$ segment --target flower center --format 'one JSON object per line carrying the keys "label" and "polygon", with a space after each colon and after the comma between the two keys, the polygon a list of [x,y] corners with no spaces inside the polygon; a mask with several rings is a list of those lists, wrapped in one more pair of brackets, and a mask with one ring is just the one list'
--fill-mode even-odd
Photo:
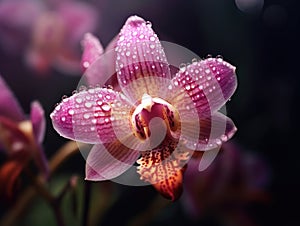
{"label": "flower center", "polygon": [[[151,134],[156,136],[161,134],[162,135],[169,135],[173,132],[177,131],[180,127],[180,120],[178,112],[173,106],[166,101],[162,99],[157,97],[153,98],[148,94],[144,94],[142,98],[141,102],[136,108],[133,113],[131,117],[131,121],[134,135],[140,139],[145,140],[151,136]],[[163,134],[163,128],[166,128],[166,134]],[[162,120],[156,120],[160,118]]]}

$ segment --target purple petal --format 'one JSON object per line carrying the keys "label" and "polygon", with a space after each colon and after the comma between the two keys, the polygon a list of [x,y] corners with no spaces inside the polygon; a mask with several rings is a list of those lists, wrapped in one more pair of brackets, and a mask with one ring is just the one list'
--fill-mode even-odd
{"label": "purple petal", "polygon": [[120,175],[130,168],[135,162],[138,158],[140,154],[138,151],[130,150],[120,142],[116,140],[116,142],[105,145],[98,144],[93,147],[89,154],[87,159],[86,170],[86,180],[98,181],[109,180],[114,178]]}
{"label": "purple petal", "polygon": [[[221,146],[225,142],[229,140],[235,133],[237,129],[231,119],[221,113],[217,112],[210,117],[203,118],[198,121],[193,121],[185,122],[186,132],[183,135],[183,139],[185,139],[187,147],[193,150],[205,151],[214,149]],[[198,140],[195,144],[195,136],[198,135]],[[195,131],[199,131],[199,134],[195,134]],[[196,126],[199,122],[198,127]]]}
{"label": "purple petal", "polygon": [[106,143],[114,141],[116,137],[112,123],[119,120],[122,123],[129,120],[128,114],[119,114],[120,118],[113,118],[112,115],[114,104],[118,99],[118,105],[125,105],[129,104],[121,94],[110,89],[102,88],[94,88],[96,89],[91,89],[77,93],[70,97],[63,100],[54,110],[51,115],[53,126],[60,135],[73,140],[89,143],[98,143],[102,142]]}
{"label": "purple petal", "polygon": [[67,1],[59,4],[57,11],[65,23],[67,31],[67,39],[69,43],[77,44],[83,37],[85,33],[94,31],[98,22],[98,15],[96,9],[90,5],[83,2],[73,1]]}
{"label": "purple petal", "polygon": [[100,57],[104,52],[103,48],[98,38],[97,38],[93,35],[91,33],[87,33],[84,35],[84,39],[81,42],[81,44],[83,48],[83,52],[82,57],[81,64],[83,71],[84,71]]}
{"label": "purple petal", "polygon": [[89,85],[95,85],[99,84],[102,85],[104,84],[100,84],[102,80],[103,74],[104,76],[106,71],[105,64],[105,58],[103,54],[104,52],[103,48],[99,40],[94,36],[90,33],[88,33],[84,35],[84,39],[80,42],[83,48],[83,52],[81,60],[81,65],[82,69],[85,73],[86,78]]}
{"label": "purple petal", "polygon": [[31,104],[31,108],[30,117],[32,124],[33,128],[33,132],[36,140],[38,143],[42,143],[44,138],[46,126],[46,123],[44,115],[44,111],[42,107],[39,102],[36,101]]}
{"label": "purple petal", "polygon": [[39,102],[36,101],[31,104],[31,108],[30,117],[32,125],[33,133],[35,138],[36,146],[36,152],[34,155],[34,159],[36,164],[43,173],[47,176],[49,172],[49,170],[47,160],[45,155],[44,150],[41,144],[43,142],[46,128],[46,123],[44,115],[44,111],[42,107]]}
{"label": "purple petal", "polygon": [[15,97],[1,76],[0,77],[0,116],[6,117],[12,120],[19,121],[23,120],[24,118],[24,114],[20,106]]}
{"label": "purple petal", "polygon": [[132,16],[127,20],[120,33],[116,49],[117,62],[116,63],[116,68],[119,84],[123,92],[133,101],[139,100],[145,92],[151,96],[158,96],[163,97],[165,92],[166,92],[165,87],[167,87],[168,81],[171,77],[167,60],[159,39],[152,29],[150,24],[143,19],[137,16]]}
{"label": "purple petal", "polygon": [[179,87],[183,88],[188,95],[180,101],[185,103],[193,101],[193,106],[186,106],[192,108],[195,106],[198,112],[200,118],[203,117],[209,116],[216,111],[222,107],[225,103],[232,95],[236,89],[237,83],[235,72],[235,67],[226,62],[220,58],[208,58],[208,59],[199,61],[185,67],[181,68],[173,79],[173,83],[175,87]]}

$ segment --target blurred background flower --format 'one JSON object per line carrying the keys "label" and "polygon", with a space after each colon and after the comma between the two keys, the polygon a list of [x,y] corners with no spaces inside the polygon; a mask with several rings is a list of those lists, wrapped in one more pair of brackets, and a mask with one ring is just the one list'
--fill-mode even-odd
{"label": "blurred background flower", "polygon": [[233,142],[229,141],[223,144],[219,155],[207,170],[199,172],[197,170],[200,158],[196,155],[189,161],[184,183],[185,191],[181,200],[184,206],[184,209],[189,216],[195,220],[210,216],[218,220],[221,225],[256,225],[247,214],[247,208],[254,203],[258,203],[267,204],[270,200],[269,195],[266,191],[270,181],[270,169],[266,162],[262,159],[250,152],[246,152]]}
{"label": "blurred background flower", "polygon": [[80,56],[80,52],[79,43],[85,33],[95,31],[99,22],[99,18],[98,13],[91,4],[75,0],[64,0],[60,1],[48,0],[44,1],[30,0],[2,0],[0,3],[0,31],[1,43],[8,53],[20,53],[24,54],[27,65],[40,74],[44,74],[52,67],[58,70],[62,71],[66,74],[80,74],[79,66]]}
{"label": "blurred background flower", "polygon": [[[139,15],[152,22],[153,28],[160,35],[160,39],[176,43],[191,50],[201,57],[211,54],[215,56],[221,54],[228,61],[237,67],[238,81],[239,85],[236,94],[227,105],[228,116],[233,119],[239,129],[234,138],[234,142],[238,143],[251,154],[262,156],[272,173],[272,179],[266,189],[270,199],[268,204],[251,204],[246,213],[259,225],[298,225],[300,221],[298,215],[299,193],[300,185],[297,174],[300,170],[298,149],[299,101],[299,71],[297,66],[299,59],[299,26],[300,18],[298,0],[254,0],[250,1],[228,0],[150,0],[116,0],[110,1],[90,0],[80,2],[91,5],[101,19],[101,30],[98,26],[94,33],[105,47],[119,31],[120,27],[130,15]],[[41,5],[44,5],[44,1],[35,1],[32,8],[23,6],[19,20],[26,24],[19,31],[12,21],[16,20],[20,14],[15,13],[16,17],[2,17],[3,13],[0,9],[0,42],[6,44],[0,46],[0,72],[15,94],[25,112],[30,112],[30,103],[37,98],[45,109],[45,114],[49,115],[57,101],[64,93],[71,94],[78,84],[79,77],[64,76],[70,73],[62,70],[52,70],[47,80],[41,79],[36,71],[29,70],[24,63],[24,57],[32,43],[33,29],[26,29],[32,26],[35,15],[39,14]],[[113,186],[119,192],[111,194],[112,198],[111,205],[101,212],[101,225],[112,225],[127,222],[132,225],[140,215],[150,225],[200,225],[220,225],[221,223],[206,218],[195,221],[189,217],[180,202],[162,207],[163,200],[155,200],[156,194],[151,187],[131,187],[115,184]],[[47,131],[44,143],[48,156],[52,156],[55,152],[66,140],[57,135],[51,126],[49,116],[47,122]],[[84,159],[80,156],[67,162],[61,170],[66,175],[76,172],[80,175],[84,175]],[[36,211],[20,218],[19,225],[34,225],[39,215]],[[8,210],[1,205],[2,216]],[[96,200],[106,200],[100,193]],[[52,225],[44,218],[42,222]],[[0,3],[15,1],[7,0]],[[62,182],[55,180],[61,186]],[[38,210],[43,208],[33,208]]]}

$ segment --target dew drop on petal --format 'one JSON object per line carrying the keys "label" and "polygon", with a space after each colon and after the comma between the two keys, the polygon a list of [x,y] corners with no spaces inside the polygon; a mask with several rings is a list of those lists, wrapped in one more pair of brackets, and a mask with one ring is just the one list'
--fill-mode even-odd
{"label": "dew drop on petal", "polygon": [[198,63],[198,59],[197,58],[193,58],[192,60],[192,64],[196,65]]}
{"label": "dew drop on petal", "polygon": [[69,109],[68,113],[69,115],[73,115],[75,113],[73,109]]}
{"label": "dew drop on petal", "polygon": [[79,87],[79,91],[85,91],[87,89],[86,86],[82,85]]}
{"label": "dew drop on petal", "polygon": [[125,55],[128,57],[130,56],[130,51],[127,51]]}
{"label": "dew drop on petal", "polygon": [[91,114],[85,113],[83,116],[84,119],[89,119],[90,115]]}
{"label": "dew drop on petal", "polygon": [[149,27],[152,27],[152,23],[150,21],[146,21],[146,25]]}
{"label": "dew drop on petal", "polygon": [[61,117],[61,121],[64,122],[66,121],[66,117],[62,116],[64,117]]}
{"label": "dew drop on petal", "polygon": [[183,72],[186,70],[186,64],[183,63],[179,65],[180,71]]}
{"label": "dew drop on petal", "polygon": [[78,98],[80,97],[76,98],[75,100],[78,104],[82,103],[82,98]]}
{"label": "dew drop on petal", "polygon": [[208,59],[213,57],[212,56],[211,54],[207,54],[206,58]]}
{"label": "dew drop on petal", "polygon": [[58,104],[55,108],[56,111],[59,111],[61,108],[60,104],[59,106]]}
{"label": "dew drop on petal", "polygon": [[221,140],[224,142],[226,142],[228,139],[227,135],[223,134],[222,136],[221,134]]}
{"label": "dew drop on petal", "polygon": [[103,111],[109,111],[110,109],[110,105],[106,104],[103,104],[101,107]]}
{"label": "dew drop on petal", "polygon": [[92,103],[90,102],[86,102],[85,105],[86,108],[91,108],[92,107]]}

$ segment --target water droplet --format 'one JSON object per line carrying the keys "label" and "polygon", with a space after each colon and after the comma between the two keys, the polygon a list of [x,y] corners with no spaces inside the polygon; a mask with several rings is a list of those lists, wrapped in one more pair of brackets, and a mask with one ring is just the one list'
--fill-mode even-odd
{"label": "water droplet", "polygon": [[142,34],[138,37],[141,39],[145,38],[144,37],[144,35]]}
{"label": "water droplet", "polygon": [[103,104],[101,107],[103,111],[109,111],[111,109],[110,105],[106,104]]}
{"label": "water droplet", "polygon": [[217,80],[220,81],[222,79],[219,77],[217,77]]}
{"label": "water droplet", "polygon": [[155,48],[155,45],[154,44],[150,44],[150,48],[153,49]]}
{"label": "water droplet", "polygon": [[83,85],[82,84],[79,88],[79,90],[80,92],[85,91],[86,91],[87,87]]}
{"label": "water droplet", "polygon": [[57,105],[55,108],[56,111],[59,111],[61,109],[61,105]]}
{"label": "water droplet", "polygon": [[84,119],[89,119],[90,115],[89,113],[86,113],[83,115]]}
{"label": "water droplet", "polygon": [[227,135],[223,134],[222,136],[221,134],[221,140],[224,142],[226,142],[228,139]]}
{"label": "water droplet", "polygon": [[212,55],[211,54],[207,54],[206,59],[212,58]]}
{"label": "water droplet", "polygon": [[95,124],[97,123],[97,119],[93,118],[95,119],[92,119],[92,123]]}
{"label": "water droplet", "polygon": [[64,100],[69,97],[67,95],[63,95],[62,98],[62,100]]}
{"label": "water droplet", "polygon": [[211,76],[207,76],[207,80],[211,80]]}
{"label": "water droplet", "polygon": [[203,90],[203,85],[199,85],[199,89],[202,90]]}
{"label": "water droplet", "polygon": [[190,90],[190,88],[191,88],[189,84],[188,83],[185,87],[186,90]]}
{"label": "water droplet", "polygon": [[93,125],[90,129],[91,131],[95,131],[95,127]]}
{"label": "water droplet", "polygon": [[172,85],[169,85],[168,88],[170,90],[172,90]]}
{"label": "water droplet", "polygon": [[77,89],[76,91],[75,89],[73,92],[72,90],[72,95],[74,95],[78,93]]}
{"label": "water droplet", "polygon": [[152,27],[152,23],[150,21],[146,21],[146,25],[149,27]]}
{"label": "water droplet", "polygon": [[183,63],[179,65],[179,68],[181,72],[184,72],[186,69],[186,64]]}
{"label": "water droplet", "polygon": [[174,84],[176,86],[178,86],[179,82],[178,84],[178,81],[175,81]]}
{"label": "water droplet", "polygon": [[210,69],[206,69],[205,72],[207,74],[211,73],[210,72]]}
{"label": "water droplet", "polygon": [[100,107],[103,103],[103,102],[99,100],[98,102],[97,100],[97,103]]}
{"label": "water droplet", "polygon": [[95,90],[94,89],[90,89],[87,91],[91,94],[94,94],[95,92]]}
{"label": "water droplet", "polygon": [[112,97],[110,95],[106,95],[106,99],[110,100],[109,99]]}
{"label": "water droplet", "polygon": [[123,35],[119,37],[119,41],[123,41],[125,38]]}
{"label": "water droplet", "polygon": [[82,98],[78,98],[80,97],[76,98],[75,100],[78,104],[82,103]]}
{"label": "water droplet", "polygon": [[135,36],[137,35],[137,31],[135,31],[132,33],[134,37]]}
{"label": "water droplet", "polygon": [[151,39],[149,40],[154,42],[155,41],[155,37],[153,36],[152,36],[149,38]]}
{"label": "water droplet", "polygon": [[105,120],[104,120],[107,124],[109,122],[109,118],[105,118]]}
{"label": "water droplet", "polygon": [[92,103],[90,102],[86,102],[85,105],[86,108],[91,108],[92,107]]}
{"label": "water droplet", "polygon": [[131,56],[130,55],[130,51],[127,51],[126,54],[127,57]]}
{"label": "water droplet", "polygon": [[66,117],[62,116],[64,117],[61,117],[61,121],[64,122],[66,121]]}
{"label": "water droplet", "polygon": [[73,115],[75,113],[73,109],[69,109],[68,113],[71,115]]}
{"label": "water droplet", "polygon": [[197,58],[193,58],[192,60],[192,64],[195,65],[198,63],[198,59]]}
{"label": "water droplet", "polygon": [[83,63],[83,67],[86,68],[87,68],[91,65],[90,64],[88,61],[84,61]]}
{"label": "water droplet", "polygon": [[219,62],[223,61],[223,56],[221,55],[217,55],[216,57]]}
{"label": "water droplet", "polygon": [[84,97],[88,100],[92,99],[91,98],[91,96],[87,95]]}
{"label": "water droplet", "polygon": [[190,110],[190,106],[188,104],[186,107],[187,110]]}

